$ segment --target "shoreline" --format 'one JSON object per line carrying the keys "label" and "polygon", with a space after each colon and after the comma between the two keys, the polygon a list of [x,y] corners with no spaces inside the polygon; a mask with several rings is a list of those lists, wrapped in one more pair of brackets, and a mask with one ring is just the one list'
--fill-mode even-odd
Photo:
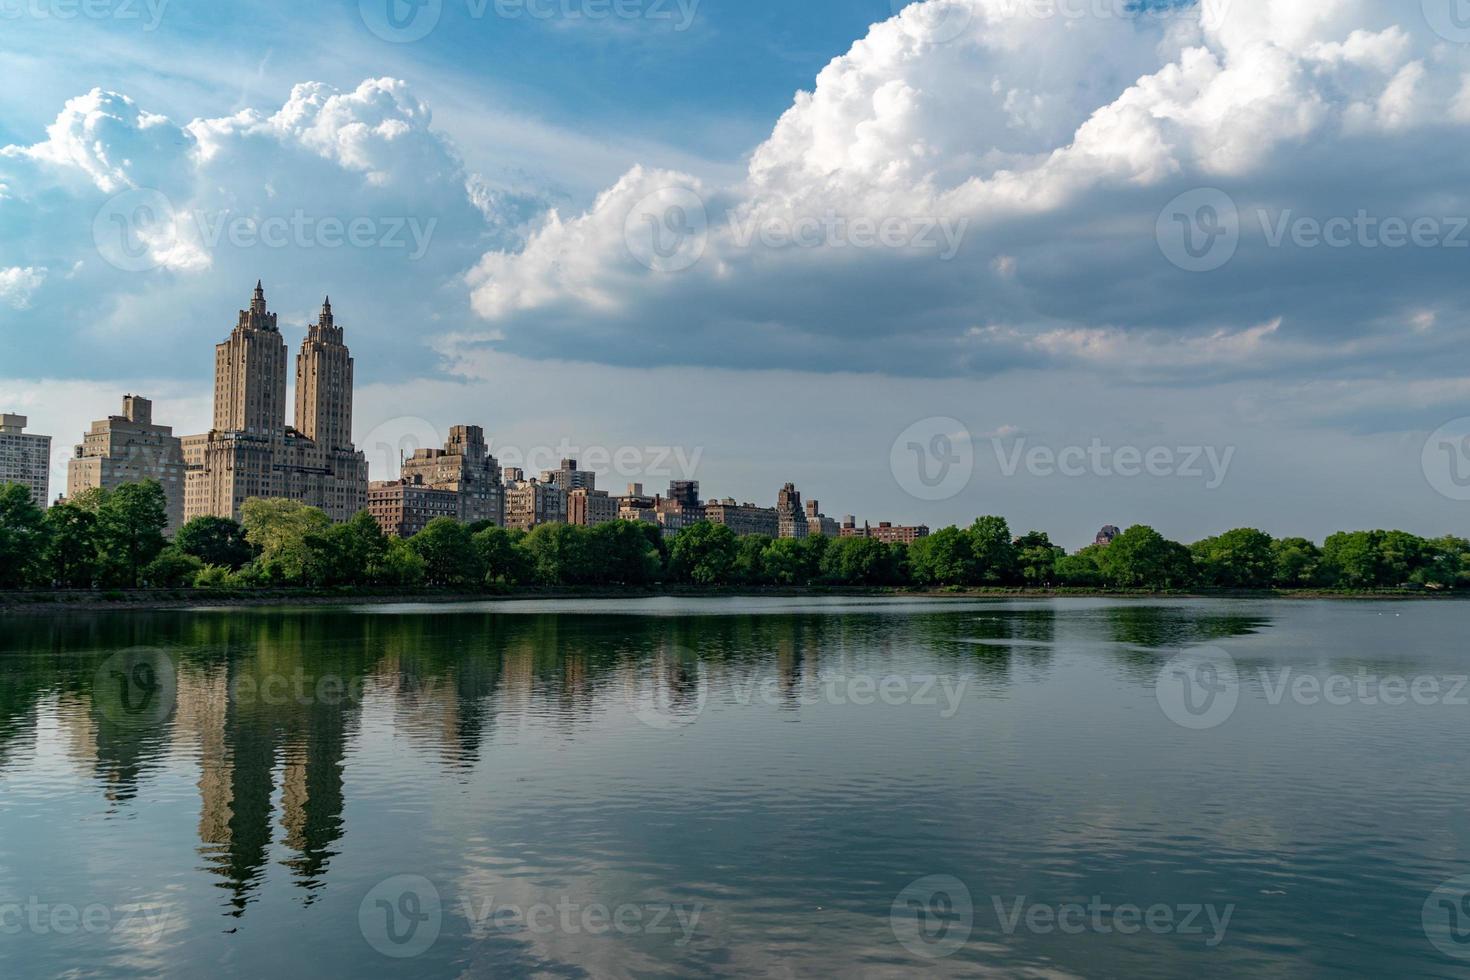
{"label": "shoreline", "polygon": [[455,604],[468,602],[587,599],[708,598],[810,598],[825,597],[980,600],[1075,598],[1151,599],[1251,599],[1451,601],[1470,597],[1470,593],[1424,590],[1200,590],[1160,591],[1083,588],[1026,589],[1014,588],[921,589],[898,587],[713,587],[675,586],[641,589],[598,587],[531,587],[495,592],[467,592],[442,590],[272,589],[242,591],[181,589],[93,590],[0,593],[0,614],[87,611],[154,611],[222,607],[248,608],[310,606],[333,607],[411,603]]}

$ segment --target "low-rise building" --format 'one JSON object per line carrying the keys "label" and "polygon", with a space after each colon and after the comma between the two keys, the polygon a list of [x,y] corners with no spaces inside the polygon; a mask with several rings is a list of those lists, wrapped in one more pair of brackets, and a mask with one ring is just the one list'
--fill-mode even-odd
{"label": "low-rise building", "polygon": [[756,534],[777,537],[779,525],[776,508],[760,507],[752,503],[737,503],[732,497],[708,501],[704,507],[705,519],[713,523],[724,524],[739,536]]}
{"label": "low-rise building", "polygon": [[0,415],[0,483],[14,482],[26,487],[34,504],[45,509],[49,504],[49,481],[51,436],[23,432],[29,420],[26,416],[6,413]]}
{"label": "low-rise building", "polygon": [[897,543],[912,544],[915,540],[929,536],[929,529],[926,525],[906,526],[893,525],[889,522],[881,522],[874,527],[866,521],[859,527],[852,515],[844,516],[839,532],[840,537],[870,538],[886,543]]}
{"label": "low-rise building", "polygon": [[153,424],[150,399],[128,393],[123,399],[122,414],[94,421],[68,463],[67,497],[74,498],[85,490],[97,488],[109,491],[124,484],[156,480],[164,491],[168,521],[165,532],[171,536],[184,522],[185,463],[181,440],[173,435],[172,427]]}
{"label": "low-rise building", "polygon": [[367,495],[368,511],[386,535],[406,538],[418,533],[431,521],[440,517],[448,517],[458,520],[460,513],[460,494],[456,491],[428,485],[421,480],[400,479],[392,481],[377,481],[370,483]]}
{"label": "low-rise building", "polygon": [[810,500],[805,503],[808,532],[808,536],[817,536],[835,538],[840,536],[840,525],[837,520],[826,516],[820,512],[819,501],[815,500]]}
{"label": "low-rise building", "polygon": [[619,511],[618,501],[606,492],[593,489],[580,488],[570,491],[567,495],[567,523],[585,526],[594,526],[618,519]]}

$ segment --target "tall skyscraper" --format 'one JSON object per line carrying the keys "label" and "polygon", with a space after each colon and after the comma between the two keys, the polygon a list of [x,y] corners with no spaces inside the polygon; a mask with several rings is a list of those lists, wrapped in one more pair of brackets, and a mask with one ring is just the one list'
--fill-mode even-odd
{"label": "tall skyscraper", "polygon": [[301,348],[296,367],[295,414],[297,431],[327,451],[351,448],[351,422],[353,398],[353,361],[343,341],[343,329],[335,326],[329,296],[324,302],[317,324],[311,326]]}
{"label": "tall skyscraper", "polygon": [[239,311],[236,327],[216,349],[214,428],[210,433],[185,437],[182,442],[187,468],[185,488],[185,519],[207,514],[237,518],[244,501],[252,497],[295,499],[322,509],[335,521],[345,520],[366,506],[367,460],[351,443],[353,362],[327,300],[315,325],[310,326],[297,357],[295,426],[285,426],[287,348],[278,328],[277,315],[268,310],[262,285],[258,281],[248,310]]}

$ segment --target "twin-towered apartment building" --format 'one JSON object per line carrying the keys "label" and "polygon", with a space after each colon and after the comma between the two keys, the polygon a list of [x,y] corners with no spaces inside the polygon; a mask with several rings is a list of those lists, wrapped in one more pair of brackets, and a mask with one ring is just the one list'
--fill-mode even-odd
{"label": "twin-towered apartment building", "polygon": [[[367,458],[352,443],[354,362],[328,298],[303,339],[295,360],[293,425],[286,425],[288,349],[258,281],[248,308],[238,311],[236,326],[215,351],[213,426],[209,432],[181,437],[153,421],[151,401],[138,395],[125,395],[121,413],[93,423],[68,465],[68,495],[154,478],[165,489],[170,533],[194,516],[211,515],[239,518],[243,502],[254,497],[295,499],[322,510],[334,521],[344,521],[366,508],[387,533],[410,537],[438,516],[524,529],[556,521],[590,526],[619,519],[653,523],[669,535],[701,520],[725,524],[738,534],[762,534],[771,537],[852,536],[907,542],[927,534],[927,527],[858,526],[851,516],[839,523],[821,514],[816,500],[803,505],[800,492],[788,482],[771,508],[729,498],[700,501],[698,480],[673,480],[666,494],[646,495],[641,484],[630,484],[623,496],[596,489],[596,476],[570,459],[535,478],[496,463],[480,426],[455,425],[442,448],[419,448],[402,460],[398,479],[369,483]],[[21,476],[44,505],[49,437],[21,433],[25,418],[6,415],[0,426],[0,482]]]}

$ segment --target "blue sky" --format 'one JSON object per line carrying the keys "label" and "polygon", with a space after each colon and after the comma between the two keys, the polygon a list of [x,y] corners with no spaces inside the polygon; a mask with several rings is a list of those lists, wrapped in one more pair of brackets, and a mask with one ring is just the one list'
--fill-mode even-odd
{"label": "blue sky", "polygon": [[65,0],[0,0],[0,244],[0,401],[56,437],[58,492],[69,445],[129,389],[151,394],[181,433],[206,426],[212,350],[260,277],[293,345],[327,292],[358,359],[358,442],[434,441],[454,422],[481,423],[506,457],[559,447],[606,458],[604,486],[694,475],[709,494],[768,502],[791,479],[832,514],[942,524],[996,511],[1078,546],[1102,523],[1150,522],[1185,540],[1243,523],[1319,537],[1338,527],[1397,525],[1426,533],[1465,532],[1457,421],[1470,414],[1470,382],[1462,360],[1470,205],[1463,170],[1470,113],[1470,37],[1444,0],[1218,0],[1140,8],[1129,0],[927,0],[919,4],[686,0],[392,0],[366,0],[318,5],[95,0],[89,17]]}

